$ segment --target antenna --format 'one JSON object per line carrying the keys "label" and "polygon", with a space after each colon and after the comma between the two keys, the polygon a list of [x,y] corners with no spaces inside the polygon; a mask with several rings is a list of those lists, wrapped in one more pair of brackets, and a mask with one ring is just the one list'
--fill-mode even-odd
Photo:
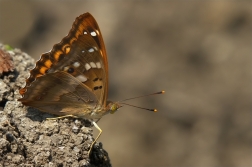
{"label": "antenna", "polygon": [[157,109],[150,109],[137,106],[125,103],[119,103],[122,104],[127,105],[133,107],[141,109],[150,111],[157,112]]}
{"label": "antenna", "polygon": [[157,109],[150,109],[146,108],[133,105],[127,103],[123,103],[122,101],[126,101],[139,98],[150,96],[159,94],[163,94],[166,92],[163,90],[159,92],[158,92],[145,95],[135,97],[131,98],[129,98],[125,99],[117,102],[120,104],[122,104],[130,106],[141,109],[150,111],[157,112]]}
{"label": "antenna", "polygon": [[119,103],[123,101],[126,101],[139,98],[144,97],[155,95],[159,94],[163,94],[166,92],[163,90],[159,92],[158,92],[145,95],[135,97],[131,98],[123,99],[125,100],[118,101]]}

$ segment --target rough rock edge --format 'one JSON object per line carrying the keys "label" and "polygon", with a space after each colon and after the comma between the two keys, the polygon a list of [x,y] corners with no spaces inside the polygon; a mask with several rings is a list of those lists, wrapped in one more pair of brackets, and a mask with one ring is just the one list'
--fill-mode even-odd
{"label": "rough rock edge", "polygon": [[85,120],[68,118],[55,120],[46,120],[46,118],[55,116],[21,105],[22,104],[16,100],[21,97],[18,92],[20,88],[24,86],[26,78],[29,76],[29,70],[34,67],[35,61],[28,55],[18,49],[8,50],[0,43],[0,49],[8,52],[12,56],[14,65],[14,71],[4,72],[0,77],[0,148],[0,166],[48,166],[52,167],[57,166],[72,166],[77,167],[82,166],[95,167],[93,166],[104,167],[109,167],[111,166],[108,154],[102,147],[102,143],[96,143],[89,158],[87,154],[89,147],[93,141],[92,132],[89,121]]}

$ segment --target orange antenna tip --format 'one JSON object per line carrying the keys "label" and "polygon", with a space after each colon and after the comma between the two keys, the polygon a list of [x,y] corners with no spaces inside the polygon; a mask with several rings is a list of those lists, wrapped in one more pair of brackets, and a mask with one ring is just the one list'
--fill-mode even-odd
{"label": "orange antenna tip", "polygon": [[154,93],[151,95],[158,94],[164,94],[165,92],[163,89],[162,91]]}
{"label": "orange antenna tip", "polygon": [[130,106],[141,109],[150,111],[155,112],[157,112],[157,109],[150,109],[146,108],[133,105],[126,103],[119,103],[122,104]]}

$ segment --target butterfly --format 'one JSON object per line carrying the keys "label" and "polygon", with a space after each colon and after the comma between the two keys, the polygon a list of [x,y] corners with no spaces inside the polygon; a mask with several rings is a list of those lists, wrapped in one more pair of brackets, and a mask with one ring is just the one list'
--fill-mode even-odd
{"label": "butterfly", "polygon": [[[99,119],[104,115],[108,113],[113,113],[122,106],[117,103],[107,101],[108,87],[108,64],[106,52],[101,32],[95,19],[90,13],[85,13],[76,18],[68,35],[62,39],[60,43],[54,45],[52,50],[42,55],[40,59],[36,63],[35,68],[30,71],[30,76],[26,81],[26,86],[19,91],[22,96],[19,100],[24,104],[48,113],[63,117],[72,117],[90,119]],[[100,131],[97,137],[90,147],[89,153],[94,143],[99,137],[101,135],[102,131],[96,123],[95,121],[92,121],[93,125]]]}
{"label": "butterfly", "polygon": [[44,54],[41,57],[36,63],[35,68],[30,71],[30,76],[26,81],[26,85],[19,91],[22,96],[20,100],[24,105],[39,109],[41,111],[60,116],[56,118],[70,117],[87,119],[91,119],[94,126],[99,130],[99,134],[91,145],[88,153],[89,155],[93,145],[101,135],[102,131],[97,123],[104,115],[110,113],[112,114],[122,107],[122,103],[107,101],[108,87],[108,62],[104,43],[101,32],[95,19],[90,13],[85,13],[76,18],[68,35],[62,39],[60,43],[54,45],[51,51]]}

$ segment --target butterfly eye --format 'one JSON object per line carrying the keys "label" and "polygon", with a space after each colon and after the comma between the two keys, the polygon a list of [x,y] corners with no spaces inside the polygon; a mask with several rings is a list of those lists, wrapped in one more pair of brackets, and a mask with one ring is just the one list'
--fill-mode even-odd
{"label": "butterfly eye", "polygon": [[119,106],[119,105],[115,103],[111,105],[110,110],[110,114],[113,114],[118,110]]}

